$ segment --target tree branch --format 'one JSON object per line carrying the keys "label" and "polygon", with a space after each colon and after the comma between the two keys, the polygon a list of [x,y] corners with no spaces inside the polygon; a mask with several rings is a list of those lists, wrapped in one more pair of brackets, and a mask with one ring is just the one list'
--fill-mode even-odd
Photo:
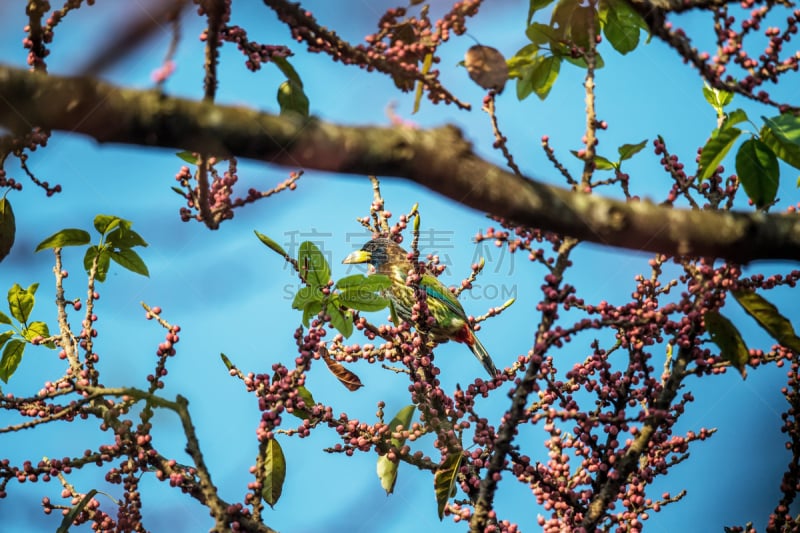
{"label": "tree branch", "polygon": [[587,194],[575,193],[512,174],[478,157],[456,127],[448,126],[427,130],[402,127],[342,126],[312,118],[282,117],[249,109],[169,97],[158,92],[122,88],[92,79],[49,76],[0,66],[0,126],[22,133],[36,127],[87,135],[98,141],[189,150],[221,156],[234,155],[280,165],[351,174],[405,177],[465,205],[531,227],[547,230],[602,244],[649,252],[722,258],[741,263],[759,259],[800,259],[800,217],[793,215],[722,212],[674,209],[646,202],[626,203]]}

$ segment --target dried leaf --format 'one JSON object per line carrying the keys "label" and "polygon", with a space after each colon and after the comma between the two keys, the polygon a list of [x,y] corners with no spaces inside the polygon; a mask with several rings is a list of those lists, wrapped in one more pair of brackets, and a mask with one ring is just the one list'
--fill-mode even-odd
{"label": "dried leaf", "polygon": [[499,93],[502,92],[509,77],[509,70],[504,56],[495,48],[481,45],[474,45],[466,52],[464,63],[471,79],[484,89],[493,89]]}
{"label": "dried leaf", "polygon": [[320,356],[334,375],[348,390],[355,391],[362,387],[363,385],[357,375],[347,369],[337,361],[331,357],[326,349],[322,348],[320,351]]}

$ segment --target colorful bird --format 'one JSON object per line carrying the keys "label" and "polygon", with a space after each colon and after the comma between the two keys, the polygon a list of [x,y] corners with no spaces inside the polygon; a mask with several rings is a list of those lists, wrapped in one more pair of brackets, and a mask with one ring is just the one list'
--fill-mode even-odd
{"label": "colorful bird", "polygon": [[[423,273],[418,285],[425,290],[428,309],[435,322],[425,331],[436,342],[445,342],[451,340],[467,344],[492,378],[497,375],[498,371],[485,348],[475,335],[463,308],[453,293],[434,276]],[[407,274],[414,268],[406,251],[395,242],[386,238],[376,238],[366,243],[361,249],[350,254],[343,260],[344,264],[369,263],[374,267],[377,273],[388,276],[392,283],[385,295],[390,299],[399,318],[411,323],[412,307],[416,301],[413,287],[406,284]]]}

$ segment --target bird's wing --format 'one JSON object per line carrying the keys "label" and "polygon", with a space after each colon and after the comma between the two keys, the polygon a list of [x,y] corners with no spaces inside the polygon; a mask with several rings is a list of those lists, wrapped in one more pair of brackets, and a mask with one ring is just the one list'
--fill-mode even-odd
{"label": "bird's wing", "polygon": [[423,274],[420,281],[420,286],[425,288],[427,296],[435,299],[444,303],[448,309],[455,313],[460,318],[466,320],[466,314],[460,303],[452,292],[435,277],[427,274]]}

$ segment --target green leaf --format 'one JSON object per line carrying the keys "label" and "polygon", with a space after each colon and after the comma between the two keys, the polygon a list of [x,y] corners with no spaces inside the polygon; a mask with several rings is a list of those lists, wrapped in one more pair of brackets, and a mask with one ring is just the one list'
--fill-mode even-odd
{"label": "green leaf", "polygon": [[306,305],[303,309],[302,323],[305,327],[309,327],[309,320],[313,317],[317,316],[322,309],[322,301],[318,302],[311,302]]}
{"label": "green leaf", "polygon": [[778,116],[770,118],[762,117],[765,123],[760,132],[760,138],[778,157],[793,167],[800,169],[800,118],[788,113],[784,113]]}
{"label": "green leaf", "polygon": [[574,8],[571,15],[569,25],[569,34],[573,42],[578,46],[586,50],[590,50],[590,36],[589,27],[594,24],[594,29],[593,34],[596,36],[600,34],[600,21],[594,7],[588,6],[578,6]]}
{"label": "green leaf", "polygon": [[715,131],[705,145],[700,156],[698,177],[701,181],[706,179],[712,175],[726,155],[741,133],[741,130],[731,127]]}
{"label": "green leaf", "polygon": [[130,227],[130,222],[115,216],[109,215],[98,214],[94,219],[93,223],[96,230],[103,235],[112,230],[123,222],[127,222],[128,227]]}
{"label": "green leaf", "polygon": [[[535,48],[529,52],[531,53],[537,51],[540,46],[559,40],[560,38],[556,31],[548,25],[539,23],[533,23],[528,26],[525,33]],[[516,53],[520,56],[523,50],[529,50],[530,45],[528,45]]]}
{"label": "green leaf", "polygon": [[771,204],[775,199],[778,190],[779,178],[779,167],[777,158],[767,145],[755,138],[751,138],[740,146],[736,156],[736,170],[740,181],[747,195],[758,208],[763,208]]}
{"label": "green leaf", "polygon": [[448,455],[443,463],[437,470],[434,477],[434,484],[435,494],[438,506],[438,514],[440,521],[443,519],[445,506],[450,497],[454,495],[456,477],[459,470],[462,459],[462,454],[460,451]]}
{"label": "green leaf", "polygon": [[298,73],[290,63],[286,57],[274,56],[269,60],[277,66],[286,77],[290,81],[302,88],[303,84],[301,79]]}
{"label": "green leaf", "polygon": [[12,324],[11,320],[5,313],[1,312],[0,313],[0,324]]}
{"label": "green leaf", "polygon": [[609,160],[603,156],[595,155],[594,158],[595,168],[598,170],[611,170],[617,168],[618,164]]}
{"label": "green leaf", "polygon": [[123,249],[119,251],[110,251],[110,258],[124,268],[138,274],[149,277],[149,272],[146,265],[139,255],[134,251],[130,249]]}
{"label": "green leaf", "polygon": [[343,290],[339,295],[339,299],[342,305],[355,310],[371,312],[381,310],[387,307],[389,303],[388,299],[371,291],[366,290],[362,288],[352,288]]}
{"label": "green leaf", "polygon": [[711,87],[706,83],[703,88],[703,95],[706,100],[715,110],[719,116],[724,114],[723,108],[731,102],[734,96],[732,92],[717,89]]}
{"label": "green leaf", "polygon": [[559,0],[553,10],[551,16],[550,27],[555,36],[554,40],[563,41],[568,40],[570,36],[570,24],[573,12],[579,5],[580,0]]}
{"label": "green leaf", "polygon": [[6,384],[20,364],[26,344],[24,341],[17,339],[13,339],[8,341],[3,350],[2,358],[0,360],[0,377]]}
{"label": "green leaf", "polygon": [[11,250],[14,244],[16,231],[15,217],[10,203],[4,195],[0,200],[0,261],[7,257]]}
{"label": "green leaf", "polygon": [[88,244],[91,239],[89,232],[79,229],[65,229],[56,233],[45,239],[36,246],[35,253],[45,249],[58,248],[69,246],[78,246]]}
{"label": "green leaf", "polygon": [[298,266],[300,270],[301,277],[312,287],[326,287],[331,278],[330,268],[322,253],[316,245],[309,241],[305,241],[300,244],[298,254]]}
{"label": "green leaf", "polygon": [[98,493],[98,489],[91,489],[81,500],[78,504],[71,508],[69,512],[64,517],[56,533],[68,533],[75,519],[83,510],[94,497]]}
{"label": "green leaf", "polygon": [[321,304],[325,296],[318,287],[302,286],[295,295],[292,304],[293,309],[301,310],[308,306],[311,302],[316,302]]}
{"label": "green leaf", "polygon": [[554,0],[530,0],[527,20],[527,24],[530,24],[535,12],[540,10],[546,7],[551,4]]}
{"label": "green leaf", "polygon": [[350,311],[343,312],[338,306],[341,305],[336,297],[332,295],[331,300],[332,305],[328,305],[326,312],[331,316],[330,324],[346,338],[349,338],[353,332],[352,312]]}
{"label": "green leaf", "polygon": [[641,29],[649,33],[649,27],[639,13],[635,11],[627,1],[621,0],[603,0],[600,7],[600,16],[604,21],[603,32],[609,42],[615,50],[624,55],[635,49],[639,43]]}
{"label": "green leaf", "polygon": [[523,75],[523,68],[530,65],[533,58],[538,51],[538,45],[531,43],[522,48],[513,56],[507,59],[506,62],[508,69],[509,78],[521,78]]}
{"label": "green leaf", "polygon": [[188,151],[177,152],[175,155],[185,162],[191,165],[198,165],[198,159],[194,152]]}
{"label": "green leaf", "polygon": [[285,258],[289,257],[289,254],[276,242],[267,236],[261,233],[254,229],[254,232],[258,239],[265,245],[280,255]]}
{"label": "green leaf", "polygon": [[[614,169],[619,167],[618,163],[611,161],[603,156],[595,155],[594,158],[595,166],[597,170],[609,170]],[[570,150],[570,153],[579,160],[584,161],[584,157],[580,157],[579,152],[575,150]]]}
{"label": "green leaf", "polygon": [[[396,482],[399,463],[391,461],[384,455],[378,458],[376,471],[382,487],[388,494],[392,493]],[[415,410],[415,405],[408,405],[401,409],[389,423],[389,428],[393,433],[398,431],[398,426],[402,426],[402,429],[407,430],[410,428],[411,420]],[[390,442],[393,447],[398,450],[405,444],[406,439],[392,437]]]}
{"label": "green leaf", "polygon": [[[37,337],[41,337],[46,338],[50,337],[49,329],[46,323],[39,321],[35,321],[28,325],[28,327],[23,329],[22,335],[26,340],[31,341]],[[53,342],[49,342],[45,345],[51,349],[55,346]]]}
{"label": "green leaf", "polygon": [[288,113],[295,113],[305,117],[309,117],[309,101],[301,86],[291,80],[287,80],[280,85],[277,94],[277,98],[280,108],[280,114],[285,115]]}
{"label": "green leaf", "polygon": [[745,121],[749,120],[745,111],[741,109],[737,109],[725,114],[725,119],[722,125],[723,128],[727,128]]}
{"label": "green leaf", "polygon": [[262,489],[261,494],[264,501],[272,507],[276,504],[281,495],[284,481],[286,476],[286,463],[284,454],[277,440],[269,438],[264,453],[261,479],[262,483]]}
{"label": "green leaf", "polygon": [[35,302],[35,293],[38,288],[38,283],[31,284],[27,289],[23,289],[20,285],[15,283],[9,290],[7,297],[11,314],[18,321],[23,324],[27,322]]}
{"label": "green leaf", "polygon": [[542,100],[546,98],[558,76],[561,64],[561,59],[553,56],[544,56],[538,55],[533,60],[530,67],[526,73],[526,79],[530,85],[530,90],[533,92]]}
{"label": "green leaf", "polygon": [[227,370],[232,370],[235,366],[231,361],[224,353],[220,353],[220,356],[223,363],[226,367]]}
{"label": "green leaf", "polygon": [[117,229],[109,233],[106,238],[106,243],[116,248],[126,249],[138,246],[147,247],[148,245],[138,233],[130,229],[120,225]]}
{"label": "green leaf", "polygon": [[0,335],[0,348],[2,348],[9,339],[13,336],[15,332],[12,329],[1,334]]}
{"label": "green leaf", "polygon": [[95,279],[100,282],[104,282],[110,265],[110,249],[106,247],[92,246],[86,249],[87,250],[84,256],[84,267],[87,274],[90,274],[95,257],[98,258],[97,270],[95,275]]}
{"label": "green leaf", "polygon": [[635,144],[624,144],[618,147],[618,153],[620,157],[620,161],[626,160],[631,158],[643,149],[644,149],[647,143],[647,138],[639,143]]}
{"label": "green leaf", "polygon": [[779,312],[773,304],[755,292],[743,290],[738,290],[730,292],[750,316],[754,318],[767,333],[782,345],[800,354],[800,339],[796,334],[791,322]]}
{"label": "green leaf", "polygon": [[311,418],[311,412],[310,410],[316,403],[310,391],[305,386],[298,386],[296,390],[297,391],[297,395],[303,402],[306,406],[303,408],[295,406],[291,414],[301,419],[305,420]]}
{"label": "green leaf", "polygon": [[[416,114],[419,110],[421,101],[423,94],[423,85],[421,81],[417,80],[415,84],[415,94],[412,112],[412,114]],[[429,53],[424,56],[421,72],[423,75],[427,75],[431,68],[433,63],[433,54]]]}
{"label": "green leaf", "polygon": [[746,379],[746,366],[749,360],[749,351],[737,328],[725,317],[716,311],[709,311],[704,314],[705,327],[711,338],[712,342],[719,347],[721,357],[728,362],[741,373],[742,377]]}

